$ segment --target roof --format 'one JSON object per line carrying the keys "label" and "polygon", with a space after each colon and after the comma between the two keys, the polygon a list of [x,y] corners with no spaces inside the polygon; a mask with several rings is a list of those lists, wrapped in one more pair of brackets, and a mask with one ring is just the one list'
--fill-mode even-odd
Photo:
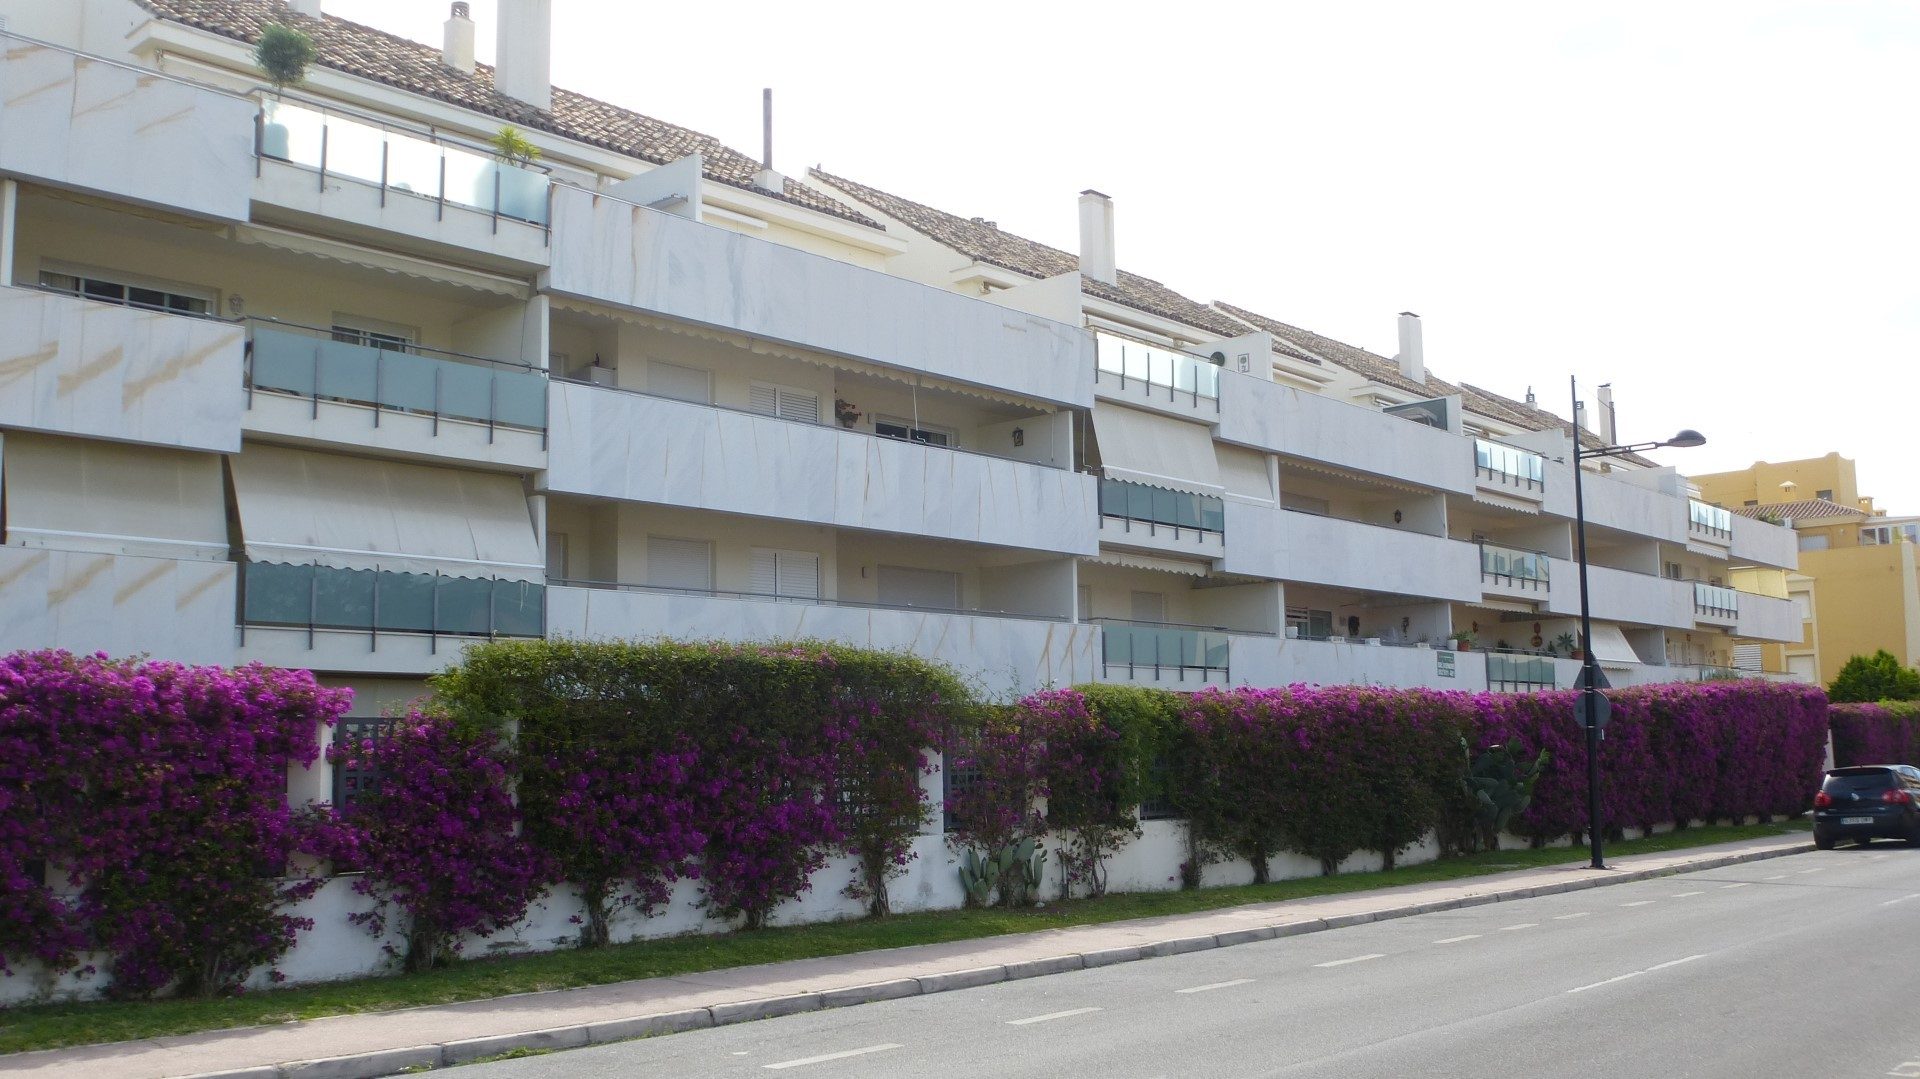
{"label": "roof", "polygon": [[[1574,433],[1574,423],[1536,405],[1514,400],[1464,383],[1463,388],[1471,393],[1499,404],[1523,418],[1523,425],[1535,430],[1557,428],[1570,436]],[[1583,429],[1579,431],[1580,446],[1590,450],[1602,449],[1608,444],[1594,433]],[[1661,467],[1658,463],[1637,453],[1614,454],[1615,459],[1626,460],[1647,468]]]}
{"label": "roof", "polygon": [[1216,301],[1216,308],[1249,325],[1273,335],[1277,347],[1306,357],[1336,364],[1372,381],[1422,396],[1435,397],[1458,393],[1458,389],[1428,374],[1422,384],[1403,375],[1397,362],[1237,306]]}
{"label": "roof", "polygon": [[1789,502],[1734,508],[1731,512],[1747,517],[1758,519],[1762,517],[1798,521],[1839,518],[1853,518],[1864,520],[1869,516],[1865,511],[1828,500],[1815,498]]}
{"label": "roof", "polygon": [[312,36],[317,48],[319,65],[535,129],[656,164],[665,164],[694,153],[701,154],[706,178],[875,228],[879,224],[855,209],[793,179],[786,179],[783,193],[769,192],[752,185],[761,163],[707,135],[555,86],[551,109],[545,112],[493,90],[493,67],[479,64],[470,76],[443,64],[440,49],[331,15],[316,20],[295,13],[274,0],[134,0],[141,7],[159,18],[252,45],[267,25],[283,22]]}
{"label": "roof", "polygon": [[[975,261],[1041,280],[1080,270],[1078,255],[1004,231],[990,221],[960,217],[814,168],[811,176]],[[1083,290],[1088,295],[1229,337],[1244,335],[1246,328],[1220,312],[1180,294],[1157,281],[1121,269],[1112,284],[1082,275]]]}

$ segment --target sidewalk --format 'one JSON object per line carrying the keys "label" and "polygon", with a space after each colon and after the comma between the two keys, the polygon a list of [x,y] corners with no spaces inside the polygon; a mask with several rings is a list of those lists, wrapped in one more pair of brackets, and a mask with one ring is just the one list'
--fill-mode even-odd
{"label": "sidewalk", "polygon": [[1718,867],[1812,850],[1808,838],[1785,837],[1618,858],[1610,870],[1596,871],[1578,863],[1467,879],[942,944],[925,945],[459,1003],[0,1057],[0,1074],[52,1079],[95,1079],[103,1073],[129,1079],[214,1075],[236,1079],[362,1079],[413,1067],[455,1064],[520,1048],[566,1048],[992,983],[1337,928],[1373,921]]}

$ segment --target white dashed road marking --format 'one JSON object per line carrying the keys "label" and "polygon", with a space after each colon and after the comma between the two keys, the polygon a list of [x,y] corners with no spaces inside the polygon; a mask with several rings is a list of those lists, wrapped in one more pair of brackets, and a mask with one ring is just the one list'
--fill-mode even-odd
{"label": "white dashed road marking", "polygon": [[1006,1025],[1027,1025],[1071,1017],[1101,1011],[1100,1007],[1086,1007],[1045,1014],[1016,1020],[1008,1021]]}
{"label": "white dashed road marking", "polygon": [[1762,880],[1769,881],[1784,879],[1788,874],[1778,874],[1765,877]]}
{"label": "white dashed road marking", "polygon": [[1702,958],[1704,954],[1696,954],[1648,967],[1642,970],[1630,972],[1597,982],[1566,990],[1568,994],[1579,993],[1673,967]]}
{"label": "white dashed road marking", "polygon": [[858,1056],[904,1047],[897,1043],[884,1043],[876,1045],[833,1053],[763,1065],[765,1069],[780,1070]]}
{"label": "white dashed road marking", "polygon": [[1520,923],[1516,924],[1500,927],[1499,931],[1513,931],[1536,927],[1540,923]]}
{"label": "white dashed road marking", "polygon": [[1675,898],[1685,898],[1699,895],[1705,893],[1702,891],[1689,891],[1691,892],[1676,893],[1671,897]]}
{"label": "white dashed road marking", "polygon": [[1238,986],[1250,983],[1255,980],[1251,978],[1237,979],[1176,990],[1180,994],[1191,994]]}
{"label": "white dashed road marking", "polygon": [[1469,934],[1465,935],[1441,939],[1431,942],[1436,945],[1442,945],[1460,942],[1479,938],[1482,934]]}
{"label": "white dashed road marking", "polygon": [[1554,920],[1570,920],[1590,916],[1591,912],[1584,911],[1555,916]]}
{"label": "white dashed road marking", "polygon": [[1750,882],[1740,882],[1736,883],[1730,883],[1722,886],[1722,890],[1740,888],[1748,886]]}
{"label": "white dashed road marking", "polygon": [[1652,900],[1645,900],[1641,901],[1634,901],[1621,904],[1622,907],[1637,907],[1654,904],[1656,901]]}
{"label": "white dashed road marking", "polygon": [[1383,957],[1385,953],[1371,953],[1364,955],[1317,964],[1313,965],[1318,968],[1325,968],[1336,967],[1366,961]]}
{"label": "white dashed road marking", "polygon": [[1569,994],[1579,993],[1592,989],[1626,980],[1643,975],[1646,971],[1635,971],[1598,982],[1570,989],[1565,992]]}
{"label": "white dashed road marking", "polygon": [[1914,893],[1891,900],[1885,901],[1880,905],[1888,906],[1912,900],[1920,897],[1920,893]]}

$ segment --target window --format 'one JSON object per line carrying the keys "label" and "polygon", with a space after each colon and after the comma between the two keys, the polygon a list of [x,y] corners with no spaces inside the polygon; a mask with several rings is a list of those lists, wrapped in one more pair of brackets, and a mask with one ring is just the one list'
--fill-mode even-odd
{"label": "window", "polygon": [[1666,578],[1676,580],[1682,579],[1683,575],[1681,563],[1668,561],[1663,563],[1662,575]]}
{"label": "window", "polygon": [[1808,593],[1798,592],[1789,595],[1795,609],[1797,618],[1804,622],[1812,619],[1811,601]]}
{"label": "window", "polygon": [[1282,508],[1327,517],[1330,513],[1330,504],[1327,499],[1292,493],[1283,491],[1281,498]]}
{"label": "window", "polygon": [[1286,613],[1287,625],[1296,637],[1303,639],[1325,640],[1332,636],[1332,612],[1325,610],[1314,610],[1298,607],[1288,607]]}
{"label": "window", "polygon": [[1165,597],[1163,593],[1143,591],[1132,591],[1131,596],[1131,619],[1136,622],[1162,623],[1166,621]]}
{"label": "window", "polygon": [[758,414],[816,424],[820,423],[819,394],[793,388],[755,382],[750,385],[749,410]]}
{"label": "window", "polygon": [[655,360],[648,363],[648,391],[657,396],[704,405],[712,404],[711,375],[708,371]]}
{"label": "window", "polygon": [[709,593],[712,589],[712,544],[708,541],[648,536],[648,584],[653,587]]}
{"label": "window", "polygon": [[1743,507],[1758,507],[1758,500],[1752,499],[1742,501]]}
{"label": "window", "polygon": [[39,278],[42,287],[101,302],[147,309],[206,316],[212,313],[213,303],[210,295],[175,291],[169,288],[140,286],[87,274],[43,271]]}
{"label": "window", "polygon": [[1078,619],[1084,621],[1090,619],[1092,615],[1091,605],[1092,591],[1090,585],[1077,585]]}
{"label": "window", "polygon": [[417,342],[418,334],[416,330],[374,320],[336,314],[331,329],[332,340],[338,342],[400,352],[409,351]]}
{"label": "window", "polygon": [[1816,491],[1816,498],[1822,500],[1832,500],[1834,492],[1830,489],[1821,489]]}
{"label": "window", "polygon": [[881,565],[877,568],[879,602],[884,605],[955,610],[959,608],[959,591],[960,581],[958,573],[909,567]]}
{"label": "window", "polygon": [[818,599],[820,595],[820,566],[818,553],[754,548],[751,553],[751,581],[749,590],[755,594],[794,599]]}
{"label": "window", "polygon": [[372,754],[389,727],[389,721],[381,719],[343,718],[336,726],[333,734],[332,803],[338,810],[358,801],[362,796],[377,789],[379,781],[379,770]]}
{"label": "window", "polygon": [[935,446],[952,447],[958,442],[952,429],[937,427],[915,426],[908,421],[889,417],[875,417],[874,432],[880,436],[913,441]]}
{"label": "window", "polygon": [[565,533],[549,532],[547,536],[546,551],[546,572],[549,580],[566,580],[568,561],[568,537]]}
{"label": "window", "polygon": [[1825,535],[1801,535],[1798,540],[1798,549],[1802,551],[1812,551],[1827,550],[1829,546],[1829,537]]}

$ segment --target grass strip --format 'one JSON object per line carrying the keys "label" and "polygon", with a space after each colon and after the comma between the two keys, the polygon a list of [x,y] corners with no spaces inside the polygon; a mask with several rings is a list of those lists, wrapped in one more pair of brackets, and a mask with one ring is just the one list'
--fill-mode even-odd
{"label": "grass strip", "polygon": [[[253,993],[223,999],[51,1004],[0,1010],[0,1054],[155,1037],[597,985],[767,963],[1044,930],[1457,879],[1584,861],[1585,847],[1492,851],[1395,869],[1191,891],[1115,894],[1021,910],[958,910],[896,915],[884,918],[643,941],[590,950],[570,950],[457,961],[444,968],[420,974],[383,976]],[[1657,853],[1734,841],[1805,833],[1805,821],[1769,824],[1702,827],[1608,845],[1611,856]]]}

